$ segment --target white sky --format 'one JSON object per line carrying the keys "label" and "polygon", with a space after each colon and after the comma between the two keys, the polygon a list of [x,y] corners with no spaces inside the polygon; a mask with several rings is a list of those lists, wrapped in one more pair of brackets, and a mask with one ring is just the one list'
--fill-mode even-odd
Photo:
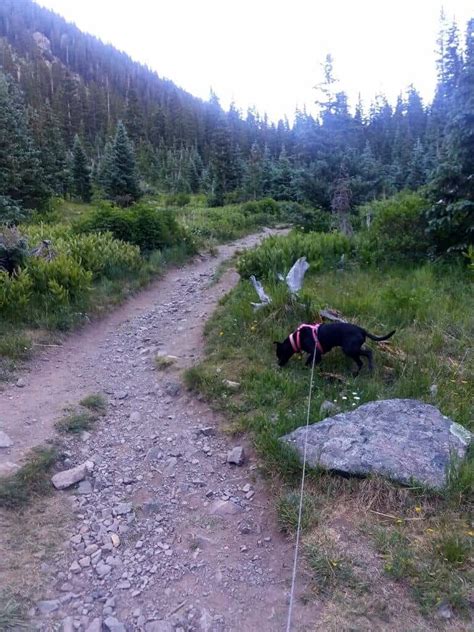
{"label": "white sky", "polygon": [[412,82],[427,102],[432,99],[436,76],[434,49],[438,32],[440,10],[443,5],[448,18],[455,18],[460,27],[463,41],[467,20],[474,15],[473,0],[153,0],[37,0],[39,4],[52,9],[79,27],[122,50],[196,96],[207,99],[212,86],[226,109],[232,99],[244,112],[249,105],[275,120],[286,114],[291,122],[297,105],[312,111],[315,94],[313,87],[321,78],[321,63],[328,51],[333,55],[336,75],[354,107],[359,91],[367,104],[377,93],[384,92],[391,103]]}

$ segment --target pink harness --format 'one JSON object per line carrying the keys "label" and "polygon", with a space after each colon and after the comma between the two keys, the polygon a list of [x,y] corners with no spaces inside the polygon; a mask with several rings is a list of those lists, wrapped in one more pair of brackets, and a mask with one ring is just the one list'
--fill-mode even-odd
{"label": "pink harness", "polygon": [[294,352],[297,353],[301,353],[302,351],[300,344],[300,333],[301,329],[306,327],[311,329],[314,340],[316,347],[322,355],[324,352],[322,346],[318,338],[318,330],[321,324],[320,322],[316,324],[302,324],[298,327],[296,331],[289,335],[289,339]]}

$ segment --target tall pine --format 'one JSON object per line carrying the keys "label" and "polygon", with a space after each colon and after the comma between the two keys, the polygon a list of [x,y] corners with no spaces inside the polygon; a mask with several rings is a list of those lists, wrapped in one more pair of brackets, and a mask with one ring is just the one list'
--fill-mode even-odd
{"label": "tall pine", "polygon": [[120,205],[125,206],[129,205],[135,201],[140,197],[139,182],[133,147],[128,137],[125,127],[119,120],[113,144],[107,146],[101,170],[101,183],[107,197]]}
{"label": "tall pine", "polygon": [[72,173],[74,194],[82,200],[82,201],[87,203],[91,201],[92,195],[91,170],[89,164],[89,162],[78,136],[77,134],[74,139],[72,158]]}

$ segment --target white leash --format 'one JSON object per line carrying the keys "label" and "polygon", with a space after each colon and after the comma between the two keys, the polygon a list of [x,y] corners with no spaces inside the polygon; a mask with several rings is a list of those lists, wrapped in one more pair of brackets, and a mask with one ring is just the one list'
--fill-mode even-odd
{"label": "white leash", "polygon": [[305,479],[308,435],[308,430],[310,415],[314,370],[316,355],[316,349],[315,347],[313,358],[311,374],[310,387],[308,398],[308,405],[304,446],[303,461],[303,468],[301,481],[298,523],[295,547],[292,581],[290,596],[290,599],[286,632],[290,632],[291,628],[291,621],[294,597],[298,555],[301,527],[303,501],[304,485]]}

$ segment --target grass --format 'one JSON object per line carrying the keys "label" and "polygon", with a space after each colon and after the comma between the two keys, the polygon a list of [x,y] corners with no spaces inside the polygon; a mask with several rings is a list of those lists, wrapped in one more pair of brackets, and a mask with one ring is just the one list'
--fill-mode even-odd
{"label": "grass", "polygon": [[93,428],[97,420],[97,416],[88,412],[74,412],[67,415],[55,423],[55,426],[59,433],[70,433],[74,434],[89,430]]}
{"label": "grass", "polygon": [[[313,322],[320,308],[337,308],[349,320],[378,335],[396,328],[391,344],[368,343],[374,348],[375,372],[371,376],[365,368],[357,379],[351,376],[352,364],[338,349],[325,356],[315,375],[311,422],[321,421],[325,414],[319,412],[322,401],[334,401],[343,412],[375,399],[415,398],[437,406],[446,415],[473,431],[472,404],[474,393],[474,368],[470,352],[474,329],[474,293],[465,290],[471,282],[464,268],[429,264],[381,269],[361,268],[352,261],[341,271],[329,262],[316,274],[308,275],[298,301],[291,299],[283,285],[265,280],[265,290],[273,297],[273,304],[254,313],[250,303],[257,298],[249,282],[244,279],[222,302],[206,326],[207,358],[186,373],[187,385],[203,394],[215,408],[224,412],[233,433],[250,432],[267,473],[289,492],[286,500],[277,500],[277,512],[286,532],[293,533],[296,518],[295,507],[289,500],[297,492],[301,469],[296,457],[279,443],[279,437],[304,424],[310,372],[296,356],[283,371],[276,367],[273,340],[282,340],[301,322]],[[459,616],[465,615],[470,580],[467,545],[474,535],[468,519],[474,485],[474,461],[472,452],[460,467],[453,467],[445,490],[439,494],[420,488],[409,489],[381,479],[345,479],[322,472],[308,472],[305,501],[319,509],[306,527],[305,542],[316,532],[324,531],[342,508],[351,515],[349,531],[356,534],[367,555],[374,555],[374,572],[381,573],[385,582],[396,582],[409,587],[409,599],[414,599],[423,615],[428,617],[441,602],[449,604]],[[239,393],[230,393],[223,388],[222,379],[237,380],[242,384]],[[350,566],[351,553],[346,554],[339,543],[331,555]],[[315,567],[336,573],[313,550],[311,554]],[[445,532],[448,524],[451,538],[435,545],[432,533]],[[380,548],[380,538],[385,539],[384,548]],[[384,551],[378,559],[375,550]]]}
{"label": "grass", "polygon": [[49,447],[33,448],[30,453],[23,466],[12,475],[4,476],[0,478],[0,508],[15,509],[25,506],[31,499],[51,492],[50,472],[57,460],[59,455],[58,450],[54,445]]}
{"label": "grass", "polygon": [[69,410],[66,415],[55,423],[55,427],[59,432],[77,434],[81,432],[91,430],[96,424],[99,415],[104,415],[107,409],[107,399],[100,393],[96,393],[85,397],[79,403],[80,408]]}
{"label": "grass", "polygon": [[157,355],[155,358],[154,362],[155,366],[156,369],[162,371],[174,365],[177,359],[171,356],[163,355]]}
{"label": "grass", "polygon": [[305,550],[305,556],[310,570],[314,585],[319,593],[326,593],[333,590],[337,587],[351,587],[359,584],[359,588],[364,586],[357,579],[354,573],[351,561],[340,554],[335,545],[324,541],[316,544],[312,543],[306,545]]}
{"label": "grass", "polygon": [[30,628],[27,622],[24,602],[20,601],[9,591],[1,589],[0,592],[0,630],[5,631],[10,631],[25,629]]}
{"label": "grass", "polygon": [[[281,495],[277,502],[277,513],[278,523],[281,531],[287,534],[295,534],[297,530],[299,513],[300,494],[295,491],[291,491]],[[317,515],[313,497],[309,495],[303,495],[301,526],[302,531],[306,530],[317,521]]]}
{"label": "grass", "polygon": [[78,403],[82,406],[92,411],[100,414],[104,414],[107,408],[107,401],[104,395],[100,393],[96,393],[85,397]]}

